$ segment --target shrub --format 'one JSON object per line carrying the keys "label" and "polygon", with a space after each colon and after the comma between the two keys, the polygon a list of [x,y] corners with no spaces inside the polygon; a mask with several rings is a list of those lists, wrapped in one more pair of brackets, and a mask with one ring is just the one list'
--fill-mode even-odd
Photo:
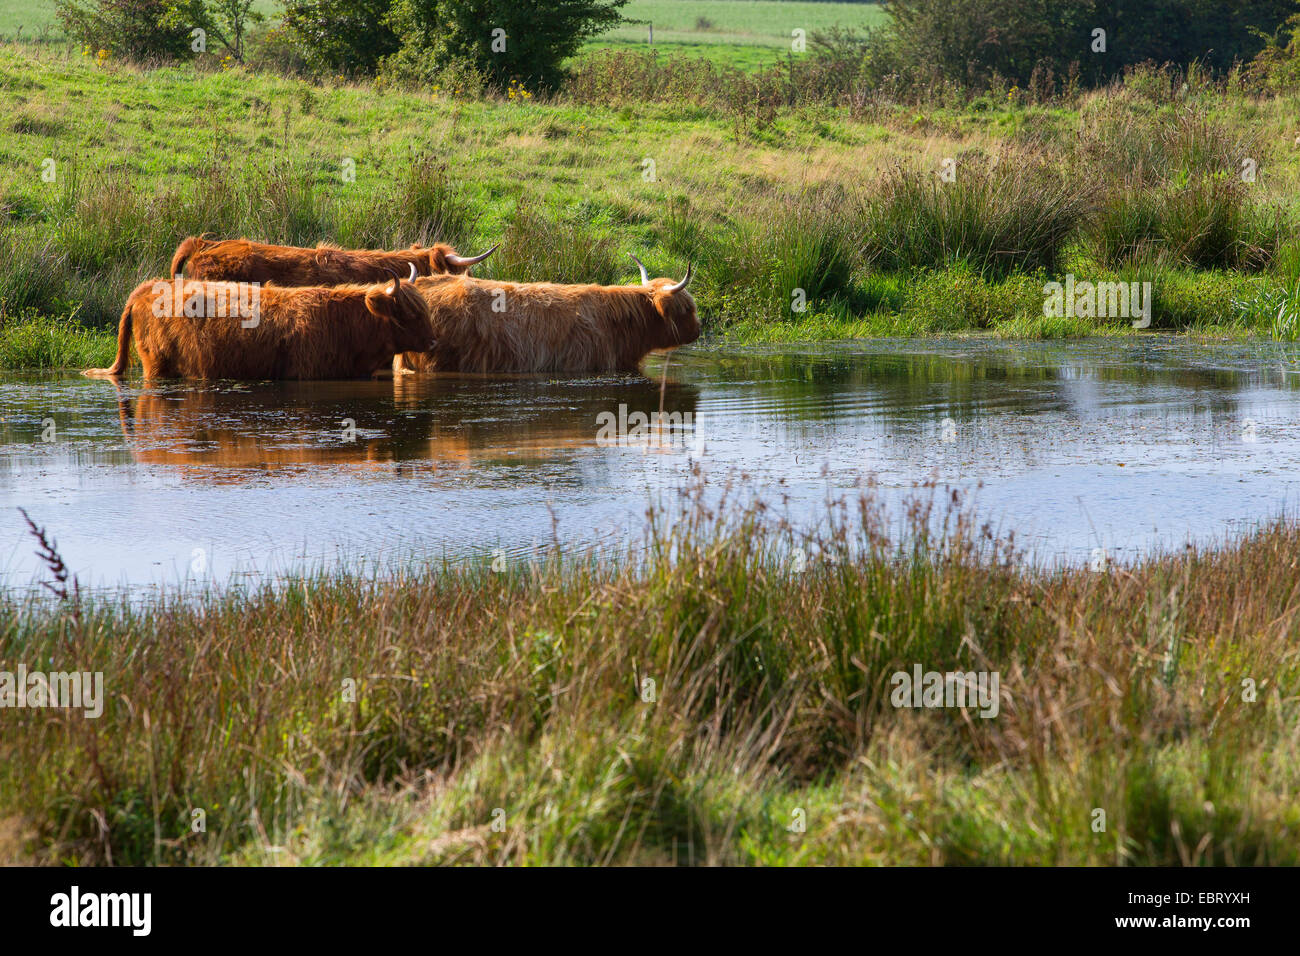
{"label": "shrub", "polygon": [[[1272,31],[1295,9],[1291,0],[1057,0],[1026,3],[1021,0],[888,0],[894,30],[889,40],[902,63],[960,78],[968,87],[984,88],[1000,77],[1025,86],[1045,70],[1063,74],[1079,68],[1095,83],[1111,78],[1128,66],[1148,61],[1188,66],[1197,60],[1216,70],[1226,70],[1237,61],[1252,57],[1265,45],[1260,31]],[[1106,30],[1106,55],[1092,54],[1093,31],[1096,27]]]}
{"label": "shrub", "polygon": [[552,0],[546,3],[515,0],[394,0],[390,19],[404,46],[393,62],[394,74],[428,78],[453,65],[466,65],[503,90],[514,79],[533,89],[553,90],[564,76],[563,61],[577,53],[583,43],[621,21],[619,10],[628,0]]}
{"label": "shrub", "polygon": [[56,12],[68,36],[96,51],[103,49],[113,54],[139,61],[186,59],[193,55],[190,32],[198,21],[192,18],[187,21],[175,3],[168,0],[56,0]]}
{"label": "shrub", "polygon": [[1265,87],[1277,91],[1290,91],[1300,87],[1300,14],[1294,14],[1271,35],[1260,33],[1266,43],[1249,66],[1249,73],[1256,82]]}
{"label": "shrub", "polygon": [[283,21],[286,36],[300,52],[308,68],[318,73],[368,75],[376,71],[382,59],[397,52],[402,43],[388,24],[391,0],[287,0]]}
{"label": "shrub", "polygon": [[253,8],[256,0],[190,0],[196,23],[202,26],[212,38],[221,43],[233,59],[242,63],[246,58],[248,33],[254,25],[264,21],[265,16]]}
{"label": "shrub", "polygon": [[894,31],[891,39],[903,64],[936,70],[969,86],[982,87],[997,75],[1024,84],[1041,61],[1063,70],[1087,53],[1088,28],[1095,24],[1091,0],[1060,0],[1050,5],[1040,3],[1026,4],[1018,0],[892,0],[887,4]]}

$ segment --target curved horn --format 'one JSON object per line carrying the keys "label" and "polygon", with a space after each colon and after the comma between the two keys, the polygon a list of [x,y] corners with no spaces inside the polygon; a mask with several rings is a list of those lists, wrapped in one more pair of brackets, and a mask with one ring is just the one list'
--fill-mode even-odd
{"label": "curved horn", "polygon": [[410,267],[410,276],[407,282],[414,282],[417,277],[417,273],[416,266],[412,263],[408,263]]}
{"label": "curved horn", "polygon": [[391,287],[385,290],[386,294],[391,297],[395,297],[398,293],[401,287],[401,281],[400,277],[394,277]]}
{"label": "curved horn", "polygon": [[671,286],[665,287],[665,291],[669,293],[675,293],[686,288],[692,277],[693,273],[693,263],[689,263],[685,277],[678,283]]}
{"label": "curved horn", "polygon": [[629,255],[639,268],[641,277],[642,285],[650,285],[650,280],[646,268],[638,258],[633,254],[629,253]]}
{"label": "curved horn", "polygon": [[499,247],[500,243],[497,243],[485,252],[477,256],[469,257],[464,257],[454,254],[447,254],[446,261],[453,266],[471,266],[484,260],[494,252]]}

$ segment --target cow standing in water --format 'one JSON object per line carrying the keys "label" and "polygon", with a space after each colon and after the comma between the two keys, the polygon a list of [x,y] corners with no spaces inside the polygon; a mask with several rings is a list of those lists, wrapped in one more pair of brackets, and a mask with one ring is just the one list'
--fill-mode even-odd
{"label": "cow standing in water", "polygon": [[329,379],[367,377],[390,366],[396,354],[413,349],[428,349],[433,341],[428,305],[411,283],[395,278],[384,284],[294,288],[245,283],[155,279],[140,284],[129,297],[120,321],[116,360],[110,368],[86,370],[83,374],[94,377],[119,377],[127,372],[133,339],[146,378],[247,379]]}
{"label": "cow standing in water", "polygon": [[485,373],[508,372],[635,372],[647,353],[686,345],[696,340],[701,332],[694,299],[685,291],[693,275],[690,267],[682,280],[650,279],[644,266],[633,256],[642,275],[640,286],[566,285],[550,283],[514,283],[474,279],[467,276],[436,276],[417,279],[414,284],[430,306],[436,344],[428,351],[408,351],[394,358],[394,374],[429,370]]}
{"label": "cow standing in water", "polygon": [[404,250],[348,250],[325,244],[312,248],[271,245],[243,239],[210,240],[191,236],[182,241],[176,250],[171,263],[171,277],[176,278],[183,268],[188,279],[272,283],[284,286],[308,286],[382,282],[396,276],[406,276],[409,267],[417,275],[467,274],[470,268],[490,256],[496,246],[477,256],[461,257],[450,245],[440,244],[429,247],[414,245]]}

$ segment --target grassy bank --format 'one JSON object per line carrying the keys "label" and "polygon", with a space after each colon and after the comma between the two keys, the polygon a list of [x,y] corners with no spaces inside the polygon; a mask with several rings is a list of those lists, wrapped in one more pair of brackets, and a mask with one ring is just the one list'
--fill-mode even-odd
{"label": "grassy bank", "polygon": [[[1004,282],[988,281],[962,268],[880,280],[875,287],[879,295],[875,310],[857,316],[840,309],[772,320],[768,315],[739,318],[711,331],[709,338],[739,345],[794,343],[858,338],[990,335],[1014,340],[1137,335],[1174,331],[1204,338],[1234,339],[1260,337],[1292,342],[1300,336],[1300,288],[1271,278],[1225,273],[1166,272],[1153,306],[1150,331],[1135,329],[1132,321],[1043,315],[1043,277],[1020,277]],[[56,318],[33,313],[0,322],[0,369],[79,369],[108,366],[116,350],[116,328],[110,325],[85,326],[79,319]]]}
{"label": "grassy bank", "polygon": [[[909,527],[888,527],[869,497],[840,513],[817,539],[800,538],[760,515],[686,507],[684,521],[654,536],[644,561],[572,558],[491,573],[487,562],[410,571],[381,582],[334,575],[289,583],[277,591],[146,598],[131,606],[103,597],[3,598],[0,661],[104,673],[107,704],[98,720],[56,710],[7,710],[0,745],[0,859],[74,863],[849,863],[1296,864],[1300,765],[1296,736],[1297,528],[1279,523],[1215,551],[1187,551],[1105,571],[1026,568],[953,507],[941,532],[919,498]],[[998,672],[1001,689],[996,717],[954,708],[904,709],[890,700],[893,673],[922,669]],[[791,562],[796,546],[808,557],[803,571]]]}
{"label": "grassy bank", "polygon": [[82,369],[92,367],[104,367],[101,362],[111,362],[116,350],[116,332],[108,328],[86,328],[76,321],[31,315],[0,325],[0,369],[14,370],[29,369]]}
{"label": "grassy bank", "polygon": [[[585,60],[565,93],[552,101],[325,83],[195,65],[149,70],[47,46],[0,44],[0,96],[8,107],[0,138],[0,319],[6,343],[31,334],[16,328],[33,316],[75,320],[90,329],[114,325],[127,292],[142,278],[163,274],[177,240],[188,234],[246,235],[273,242],[391,247],[441,238],[471,249],[505,241],[483,274],[521,280],[624,282],[636,279],[627,251],[637,251],[656,273],[677,275],[696,262],[695,292],[708,333],[770,342],[829,335],[991,331],[1010,336],[1118,333],[1129,327],[1124,319],[1043,319],[1043,285],[1070,273],[1083,281],[1140,280],[1153,284],[1152,329],[1294,337],[1294,288],[1300,269],[1294,196],[1300,183],[1300,151],[1293,146],[1295,97],[1253,97],[1208,83],[1178,85],[1165,73],[1138,74],[1100,91],[1031,104],[1016,93],[924,109],[884,98],[846,108],[811,105],[769,109],[734,77],[713,85],[704,62],[606,56]],[[26,350],[5,346],[0,359],[9,368]],[[954,179],[937,176],[951,159]]]}

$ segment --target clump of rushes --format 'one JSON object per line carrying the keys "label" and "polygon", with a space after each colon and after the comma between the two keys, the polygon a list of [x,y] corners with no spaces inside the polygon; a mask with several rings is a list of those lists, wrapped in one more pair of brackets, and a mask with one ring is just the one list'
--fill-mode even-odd
{"label": "clump of rushes", "polygon": [[1289,231],[1282,209],[1261,207],[1250,199],[1250,185],[1224,175],[1187,181],[1170,187],[1117,190],[1106,198],[1090,229],[1098,261],[1115,268],[1134,263],[1151,262],[1205,269],[1231,269],[1256,272],[1268,266]]}
{"label": "clump of rushes", "polygon": [[0,318],[11,318],[33,309],[42,308],[62,311],[64,306],[66,259],[49,239],[41,240],[33,236],[21,236],[16,230],[0,228]]}
{"label": "clump of rushes", "polygon": [[1102,199],[1086,230],[1095,256],[1103,265],[1114,268],[1140,263],[1211,269],[1259,270],[1268,266],[1291,229],[1284,211],[1260,201],[1258,181],[1267,152],[1257,133],[1239,131],[1191,106],[1168,115],[1136,113],[1113,97],[1101,97],[1084,110],[1075,158],[1080,173],[1094,177]]}
{"label": "clump of rushes", "polygon": [[955,179],[945,182],[935,171],[901,168],[890,170],[865,198],[859,217],[864,252],[873,267],[889,271],[923,268],[935,269],[962,263],[983,274],[1002,278],[1013,271],[1056,271],[1066,244],[1092,206],[1089,188],[1026,156],[1006,157],[990,166],[978,157],[956,158]]}
{"label": "clump of rushes", "polygon": [[[107,707],[98,721],[46,709],[9,710],[0,744],[0,814],[9,858],[64,863],[527,863],[1298,864],[1300,746],[1296,738],[1300,598],[1294,586],[1300,528],[1281,521],[1213,549],[1189,548],[1109,571],[1029,565],[948,493],[922,489],[902,516],[888,517],[871,491],[833,507],[821,533],[807,537],[761,509],[740,510],[697,485],[678,508],[655,512],[646,546],[621,558],[577,555],[490,573],[490,558],[411,568],[378,578],[326,572],[257,589],[126,598],[84,595],[77,665],[106,674]],[[998,715],[893,705],[891,676],[920,664],[924,670],[999,673]],[[0,598],[0,661],[60,661],[65,620],[41,598],[10,591]],[[194,808],[205,810],[206,831],[191,828]]]}
{"label": "clump of rushes", "polygon": [[511,281],[613,284],[630,281],[627,274],[630,270],[635,276],[635,267],[625,255],[619,256],[613,241],[592,224],[556,209],[521,201],[501,236],[501,247],[489,262],[489,272],[497,278]]}
{"label": "clump of rushes", "polygon": [[862,310],[862,296],[854,285],[854,266],[862,260],[851,225],[843,213],[850,199],[838,185],[805,189],[801,194],[756,202],[732,235],[717,235],[697,244],[700,248],[701,299],[721,302],[724,322],[760,314],[777,321],[846,308]]}
{"label": "clump of rushes", "polygon": [[1070,162],[1080,173],[1088,173],[1100,182],[1127,186],[1160,186],[1217,176],[1238,176],[1243,170],[1243,161],[1250,159],[1261,165],[1266,151],[1258,134],[1249,127],[1236,128],[1196,107],[1186,107],[1170,112],[1153,113],[1134,109],[1129,99],[1110,90],[1084,103]]}

